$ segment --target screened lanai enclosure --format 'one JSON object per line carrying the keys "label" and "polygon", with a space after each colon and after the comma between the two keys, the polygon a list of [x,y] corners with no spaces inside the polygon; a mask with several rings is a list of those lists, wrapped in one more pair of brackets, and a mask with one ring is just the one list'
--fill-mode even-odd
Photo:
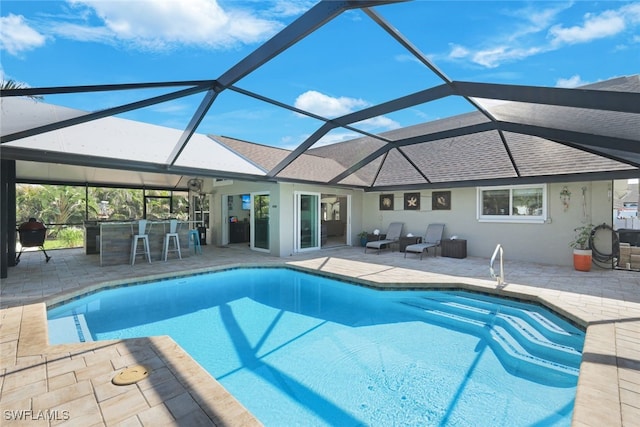
{"label": "screened lanai enclosure", "polygon": [[[192,178],[231,179],[264,182],[297,182],[360,189],[365,192],[539,183],[640,177],[640,76],[622,76],[577,88],[544,87],[537,85],[514,85],[457,79],[425,53],[436,48],[429,43],[429,27],[425,25],[424,34],[405,34],[400,16],[411,16],[415,2],[393,1],[329,1],[317,3],[245,57],[207,79],[155,82],[112,83],[91,85],[34,87],[2,91],[1,153],[3,164],[2,239],[8,238],[11,186],[16,182],[31,182],[146,187],[186,191]],[[320,64],[325,64],[325,78],[353,81],[354,89],[377,101],[342,115],[324,115],[302,108],[278,95],[283,73],[301,76],[312,84]],[[224,123],[208,119],[227,103],[270,112],[273,128],[258,130],[253,141],[237,135]],[[134,112],[183,101],[193,106],[189,119],[172,128],[136,121]],[[356,13],[359,23],[377,28],[375,39],[363,39],[356,26],[311,55],[305,48],[308,39],[321,40],[334,32],[336,21],[352,19]],[[307,135],[293,146],[285,149],[273,143],[273,134],[294,117],[307,119]],[[331,53],[343,49],[352,52],[355,75],[331,74]],[[385,59],[398,54],[423,70],[420,80],[404,78],[402,66],[389,66]],[[84,95],[96,105],[90,112],[65,106],[65,97]],[[357,87],[358,72],[379,73],[379,86],[365,88]],[[356,65],[361,54],[380,57],[380,70],[361,70]],[[377,120],[395,120],[404,126],[383,132],[373,132],[367,124]],[[282,70],[280,57],[301,57],[297,70]],[[126,94],[128,102],[109,106],[108,93]],[[273,76],[273,85],[258,87],[253,80],[253,76]],[[426,121],[408,113],[417,107],[432,112]],[[249,118],[236,129],[253,127]],[[203,123],[208,123],[206,134],[199,131]],[[45,102],[27,98],[44,95]],[[443,117],[440,111],[457,111]],[[384,98],[375,95],[384,87]]]}

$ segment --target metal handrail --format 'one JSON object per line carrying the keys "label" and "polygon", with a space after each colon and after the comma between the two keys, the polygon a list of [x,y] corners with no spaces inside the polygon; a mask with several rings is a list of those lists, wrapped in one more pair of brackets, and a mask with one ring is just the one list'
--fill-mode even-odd
{"label": "metal handrail", "polygon": [[[499,243],[495,249],[490,261],[490,271],[491,277],[497,279],[498,286],[502,285],[504,282],[503,254],[503,248]],[[496,276],[494,269],[494,262],[499,252],[500,256],[500,274]]]}

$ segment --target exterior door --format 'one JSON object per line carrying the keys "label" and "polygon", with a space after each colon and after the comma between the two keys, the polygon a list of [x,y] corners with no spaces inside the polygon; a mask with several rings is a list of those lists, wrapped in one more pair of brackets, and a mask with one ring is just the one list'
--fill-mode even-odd
{"label": "exterior door", "polygon": [[320,193],[309,193],[295,192],[296,200],[296,251],[316,250],[320,248],[321,237],[320,216]]}
{"label": "exterior door", "polygon": [[269,193],[251,193],[251,214],[252,222],[250,230],[251,240],[251,248],[257,250],[266,252],[270,251],[270,240],[269,219],[270,197]]}

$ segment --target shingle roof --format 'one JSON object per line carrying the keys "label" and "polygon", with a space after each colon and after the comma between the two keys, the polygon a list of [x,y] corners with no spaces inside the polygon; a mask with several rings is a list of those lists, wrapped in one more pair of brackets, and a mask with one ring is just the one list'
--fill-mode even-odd
{"label": "shingle roof", "polygon": [[[374,187],[430,184],[502,179],[516,179],[520,177],[544,177],[597,172],[634,171],[638,169],[618,160],[629,160],[633,154],[618,153],[619,159],[615,160],[540,137],[519,133],[503,131],[504,142],[498,130],[491,130],[389,149],[389,156],[377,158],[374,165],[365,166],[353,174]],[[491,113],[501,120],[548,128],[621,139],[638,140],[640,133],[640,115],[629,113],[514,102],[509,102],[492,108]],[[384,137],[397,141],[486,123],[490,120],[479,111],[384,133]],[[369,137],[364,137],[351,141],[310,149],[308,153],[335,159],[345,167],[349,167],[384,146],[385,142]],[[633,76],[587,86],[589,89],[626,91],[640,93],[640,76]],[[616,152],[603,147],[602,152],[609,154]]]}

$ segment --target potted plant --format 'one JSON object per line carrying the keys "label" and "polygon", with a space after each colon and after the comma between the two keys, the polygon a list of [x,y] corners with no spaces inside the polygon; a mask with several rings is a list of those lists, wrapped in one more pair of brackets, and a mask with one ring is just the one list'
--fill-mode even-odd
{"label": "potted plant", "polygon": [[593,224],[587,224],[574,229],[575,234],[573,239],[568,245],[573,248],[573,256],[574,268],[579,271],[590,271],[592,263],[592,251],[589,246],[589,242],[593,228]]}
{"label": "potted plant", "polygon": [[358,236],[360,240],[360,244],[362,247],[366,246],[366,244],[368,240],[368,232],[364,231],[363,231],[359,233]]}

